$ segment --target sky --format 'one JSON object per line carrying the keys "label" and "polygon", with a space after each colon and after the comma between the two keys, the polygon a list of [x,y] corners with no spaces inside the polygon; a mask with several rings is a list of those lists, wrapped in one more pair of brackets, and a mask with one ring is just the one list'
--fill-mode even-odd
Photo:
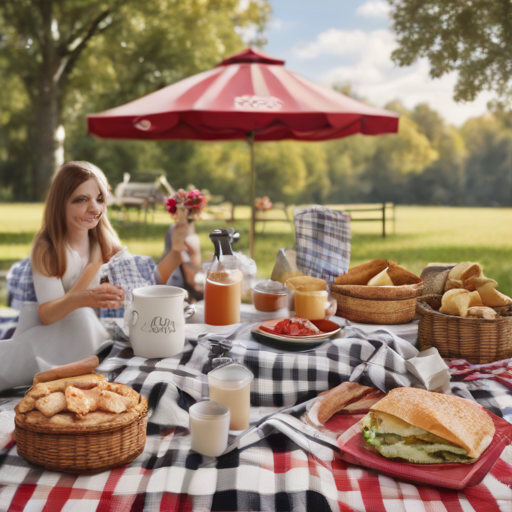
{"label": "sky", "polygon": [[453,73],[434,80],[430,78],[428,61],[422,60],[409,67],[400,68],[391,61],[391,53],[397,46],[388,18],[388,4],[386,0],[270,0],[273,10],[272,20],[266,33],[268,44],[263,48],[266,53],[286,61],[286,68],[299,73],[310,80],[328,86],[338,82],[350,84],[354,92],[360,97],[381,108],[390,101],[398,99],[409,109],[420,103],[427,103],[441,114],[447,122],[459,126],[469,118],[481,115],[486,111],[487,102],[494,96],[488,92],[483,92],[472,103],[456,103],[453,99],[453,91],[457,75]]}

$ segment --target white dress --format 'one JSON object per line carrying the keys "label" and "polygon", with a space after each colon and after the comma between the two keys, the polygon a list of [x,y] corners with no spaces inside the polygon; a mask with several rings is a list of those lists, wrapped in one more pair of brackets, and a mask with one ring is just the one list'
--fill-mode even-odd
{"label": "white dress", "polygon": [[[39,305],[64,296],[74,285],[89,261],[89,257],[83,258],[75,251],[68,246],[66,250],[67,264],[66,272],[62,278],[48,277],[32,272],[38,303],[25,303],[20,313],[19,324],[12,338],[0,341],[0,391],[18,386],[31,384],[33,376],[37,373],[53,367],[82,359],[91,355],[108,339],[108,334],[92,308],[79,308],[57,322],[50,325],[44,325],[39,318],[38,309]],[[99,286],[99,271],[89,286],[91,288]]]}

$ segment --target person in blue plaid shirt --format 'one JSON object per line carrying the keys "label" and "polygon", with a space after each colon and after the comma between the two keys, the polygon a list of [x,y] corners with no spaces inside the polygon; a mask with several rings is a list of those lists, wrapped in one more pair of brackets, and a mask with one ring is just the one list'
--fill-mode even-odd
{"label": "person in blue plaid shirt", "polygon": [[[58,171],[52,182],[45,206],[42,228],[35,237],[30,260],[22,265],[24,280],[20,278],[18,291],[24,296],[18,325],[11,339],[0,341],[0,359],[3,363],[0,372],[0,390],[30,383],[34,374],[52,367],[84,358],[95,352],[109,336],[95,313],[95,309],[116,310],[124,305],[125,289],[157,282],[165,283],[181,262],[181,253],[172,249],[157,266],[148,258],[132,256],[124,249],[106,214],[106,201],[109,187],[105,176],[99,168],[87,162],[69,162]],[[173,241],[178,248],[187,231],[185,227],[175,230]],[[108,283],[100,284],[100,267],[106,264],[110,278]],[[141,271],[141,258],[146,264],[146,272]],[[119,264],[108,267],[111,261]]]}

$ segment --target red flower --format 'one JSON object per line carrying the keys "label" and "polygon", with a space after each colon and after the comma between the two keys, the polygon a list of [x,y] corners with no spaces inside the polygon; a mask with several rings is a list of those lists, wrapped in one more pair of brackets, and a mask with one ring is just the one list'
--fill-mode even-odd
{"label": "red flower", "polygon": [[168,213],[175,215],[179,207],[184,207],[187,211],[187,216],[189,219],[197,219],[207,204],[209,198],[207,192],[203,192],[198,189],[185,190],[179,189],[174,195],[173,197],[168,199],[166,205]]}
{"label": "red flower", "polygon": [[173,198],[169,198],[166,203],[166,207],[167,211],[171,214],[175,214],[177,210],[177,203],[175,199]]}

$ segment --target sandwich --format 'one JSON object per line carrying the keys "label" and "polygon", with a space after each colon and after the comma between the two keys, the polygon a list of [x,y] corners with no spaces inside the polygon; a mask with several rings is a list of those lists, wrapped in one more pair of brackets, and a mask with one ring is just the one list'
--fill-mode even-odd
{"label": "sandwich", "polygon": [[447,395],[415,388],[404,387],[392,390],[387,396],[372,406],[369,413],[361,420],[363,435],[369,448],[374,449],[387,458],[400,458],[412,463],[473,463],[478,459],[491,443],[495,432],[494,422],[483,408],[474,402],[452,395]]}

